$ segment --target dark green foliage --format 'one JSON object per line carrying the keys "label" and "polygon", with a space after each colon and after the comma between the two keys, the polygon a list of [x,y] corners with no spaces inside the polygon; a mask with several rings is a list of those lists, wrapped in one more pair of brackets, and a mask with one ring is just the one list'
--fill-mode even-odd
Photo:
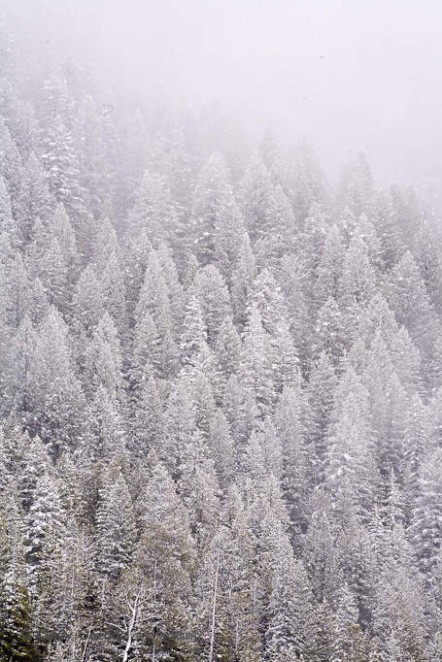
{"label": "dark green foliage", "polygon": [[17,574],[11,565],[0,580],[0,659],[7,661],[23,660],[25,662],[38,662],[42,659],[39,654],[32,635],[32,622],[30,602],[28,593],[22,579]]}

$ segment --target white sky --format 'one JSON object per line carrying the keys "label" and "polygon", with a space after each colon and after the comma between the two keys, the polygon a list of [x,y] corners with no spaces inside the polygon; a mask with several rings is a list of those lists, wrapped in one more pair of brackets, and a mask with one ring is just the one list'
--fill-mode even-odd
{"label": "white sky", "polygon": [[135,80],[139,86],[177,96],[197,105],[217,99],[229,110],[237,111],[254,127],[272,125],[281,136],[291,141],[307,136],[317,148],[329,172],[334,172],[350,150],[365,149],[378,180],[387,183],[396,181],[435,185],[442,176],[442,0],[16,0],[1,0],[0,5],[8,6],[24,30],[54,40],[61,38],[66,47],[102,55],[115,75]]}

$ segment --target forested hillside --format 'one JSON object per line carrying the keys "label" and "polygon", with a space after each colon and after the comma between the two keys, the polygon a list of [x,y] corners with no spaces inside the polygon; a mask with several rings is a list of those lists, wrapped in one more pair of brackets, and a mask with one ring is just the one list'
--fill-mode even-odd
{"label": "forested hillside", "polygon": [[224,662],[435,662],[442,659],[442,249],[438,224],[408,189],[376,188],[363,155],[346,167],[337,186],[329,185],[308,145],[293,150],[267,135],[255,144],[216,107],[200,112],[128,97],[96,83],[92,74],[72,62],[38,67],[17,56],[2,36],[0,114],[0,660],[39,662],[133,661]]}

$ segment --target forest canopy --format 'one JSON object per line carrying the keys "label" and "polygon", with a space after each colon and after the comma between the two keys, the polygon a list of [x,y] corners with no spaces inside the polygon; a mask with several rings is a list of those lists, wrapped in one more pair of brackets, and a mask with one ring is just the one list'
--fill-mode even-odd
{"label": "forest canopy", "polygon": [[362,152],[345,167],[338,184],[329,183],[311,146],[305,142],[294,150],[269,132],[256,142],[218,107],[198,110],[122,96],[71,61],[45,63],[38,79],[4,34],[1,55],[0,112],[0,659],[36,662],[136,661],[321,662],[433,662],[442,659],[442,288],[441,237],[437,220],[410,188],[377,187]]}

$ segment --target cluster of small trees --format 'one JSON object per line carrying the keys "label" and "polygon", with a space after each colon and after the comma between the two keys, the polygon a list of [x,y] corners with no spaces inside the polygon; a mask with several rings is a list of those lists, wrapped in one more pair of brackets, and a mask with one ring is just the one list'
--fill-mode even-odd
{"label": "cluster of small trees", "polygon": [[3,54],[0,105],[0,659],[36,662],[174,661],[279,662],[434,662],[442,658],[442,243],[434,223],[410,191],[376,189],[363,156],[348,167],[335,190],[331,190],[306,144],[291,154],[269,136],[253,147],[216,113],[197,117],[165,108],[137,110],[115,100],[112,112],[103,112],[102,92],[71,66],[53,71],[39,91],[29,87],[26,71],[9,53]]}

